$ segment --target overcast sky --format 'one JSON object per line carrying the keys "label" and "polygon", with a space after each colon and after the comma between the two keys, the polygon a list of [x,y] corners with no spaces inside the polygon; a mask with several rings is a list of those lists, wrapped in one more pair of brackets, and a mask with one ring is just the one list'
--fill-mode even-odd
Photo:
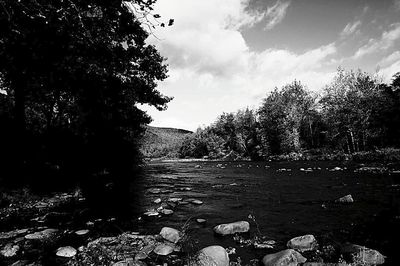
{"label": "overcast sky", "polygon": [[295,79],[299,80],[311,90],[319,90],[330,81],[339,65],[347,69],[361,69],[374,74],[377,70],[388,82],[393,74],[400,71],[400,0],[279,0],[158,0],[154,10],[165,19],[172,18],[176,21],[173,27],[159,28],[154,32],[157,37],[150,40],[167,60],[169,67],[169,78],[159,84],[159,89],[163,94],[174,97],[167,110],[160,112],[152,108],[145,108],[154,120],[151,125],[195,130],[199,126],[209,125],[223,112],[230,112],[247,107],[253,108],[258,107],[262,99],[274,88],[289,83]]}

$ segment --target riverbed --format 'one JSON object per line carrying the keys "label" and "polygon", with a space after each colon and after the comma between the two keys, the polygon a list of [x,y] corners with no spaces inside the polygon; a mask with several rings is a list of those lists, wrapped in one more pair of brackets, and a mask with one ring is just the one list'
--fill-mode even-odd
{"label": "riverbed", "polygon": [[[180,229],[184,228],[188,234],[195,249],[215,244],[237,249],[234,258],[239,257],[246,263],[255,258],[260,259],[264,255],[284,248],[288,240],[299,235],[310,234],[315,235],[320,244],[349,242],[362,245],[378,250],[387,256],[387,265],[400,265],[400,261],[396,256],[396,247],[399,239],[400,211],[400,174],[355,172],[360,166],[352,163],[324,162],[172,162],[150,162],[145,168],[143,176],[137,180],[135,186],[139,193],[140,202],[133,203],[143,213],[157,208],[161,205],[153,202],[159,198],[165,203],[171,198],[181,198],[183,202],[188,199],[199,199],[204,204],[176,204],[173,215],[163,215],[148,217],[142,215],[139,219],[138,232],[151,234],[158,233],[164,225]],[[217,224],[245,220],[250,222],[251,228],[248,239],[257,234],[278,242],[276,248],[257,250],[253,248],[241,246],[230,237],[220,237],[215,235],[212,229]],[[335,203],[336,199],[351,194],[355,202],[347,204]],[[206,224],[200,224],[194,221],[198,218],[207,219]]]}

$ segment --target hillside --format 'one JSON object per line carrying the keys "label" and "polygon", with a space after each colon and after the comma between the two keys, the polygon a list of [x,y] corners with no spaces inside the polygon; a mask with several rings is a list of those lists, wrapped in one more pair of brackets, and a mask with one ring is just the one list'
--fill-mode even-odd
{"label": "hillside", "polygon": [[187,135],[193,133],[190,131],[181,129],[169,128],[154,127],[148,126],[146,131],[142,140],[142,145],[141,150],[143,154],[146,158],[162,158],[160,157],[174,158],[178,157],[178,150],[181,145],[183,140]]}

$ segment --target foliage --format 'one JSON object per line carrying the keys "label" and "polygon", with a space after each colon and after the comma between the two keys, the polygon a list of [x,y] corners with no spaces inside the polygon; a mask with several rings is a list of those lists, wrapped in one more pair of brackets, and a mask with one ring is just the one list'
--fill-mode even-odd
{"label": "foliage", "polygon": [[[269,93],[258,110],[241,110],[236,113],[224,113],[210,126],[199,130],[184,141],[180,151],[180,157],[191,157],[230,158],[229,154],[235,154],[235,157],[257,160],[261,158],[268,158],[274,160],[308,160],[313,158],[324,159],[346,159],[353,158],[368,157],[396,158],[397,154],[392,152],[386,153],[384,147],[400,147],[400,73],[395,75],[391,85],[382,84],[378,78],[361,71],[349,71],[339,68],[332,82],[323,89],[321,97],[310,92],[300,82],[295,81]],[[369,152],[378,149],[384,152]]]}
{"label": "foliage", "polygon": [[176,158],[180,155],[178,153],[183,141],[187,135],[193,133],[185,130],[169,128],[160,128],[152,127],[148,126],[144,135],[141,141],[140,149],[144,157],[149,158]]}
{"label": "foliage", "polygon": [[[8,150],[1,151],[10,155],[13,170],[27,169],[31,166],[60,169],[64,171],[76,171],[74,175],[90,174],[106,170],[118,176],[130,171],[138,155],[135,144],[142,133],[143,125],[150,122],[150,118],[142,111],[135,106],[139,103],[146,103],[162,110],[171,99],[162,95],[156,90],[158,81],[165,79],[167,70],[162,58],[154,47],[145,43],[149,33],[143,28],[143,22],[127,8],[127,2],[90,0],[86,1],[76,0],[62,1],[29,0],[25,1],[2,0],[0,11],[0,70],[4,91],[1,101],[6,101],[9,108],[1,108],[2,125],[8,132],[2,134],[11,143]],[[136,0],[129,3],[148,13],[151,12],[153,1]]]}

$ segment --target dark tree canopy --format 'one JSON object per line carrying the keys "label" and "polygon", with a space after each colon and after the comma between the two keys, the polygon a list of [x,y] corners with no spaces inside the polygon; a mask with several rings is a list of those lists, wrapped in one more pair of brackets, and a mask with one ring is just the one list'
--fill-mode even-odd
{"label": "dark tree canopy", "polygon": [[133,158],[138,156],[134,146],[142,131],[143,125],[150,122],[150,117],[144,112],[137,108],[137,104],[148,104],[162,110],[171,99],[160,94],[157,88],[157,82],[166,79],[167,69],[164,60],[153,45],[148,45],[145,41],[149,34],[144,25],[143,18],[136,17],[129,5],[150,16],[154,1],[135,0],[130,2],[93,0],[57,0],[53,1],[39,0],[1,0],[0,11],[0,72],[2,76],[2,85],[7,94],[2,96],[2,101],[7,102],[7,113],[3,107],[1,117],[8,117],[8,132],[4,138],[11,138],[9,153],[15,153],[14,159],[25,166],[31,163],[37,165],[39,161],[62,167],[70,164],[80,170],[84,164],[88,172],[108,170],[120,171],[131,166]]}

